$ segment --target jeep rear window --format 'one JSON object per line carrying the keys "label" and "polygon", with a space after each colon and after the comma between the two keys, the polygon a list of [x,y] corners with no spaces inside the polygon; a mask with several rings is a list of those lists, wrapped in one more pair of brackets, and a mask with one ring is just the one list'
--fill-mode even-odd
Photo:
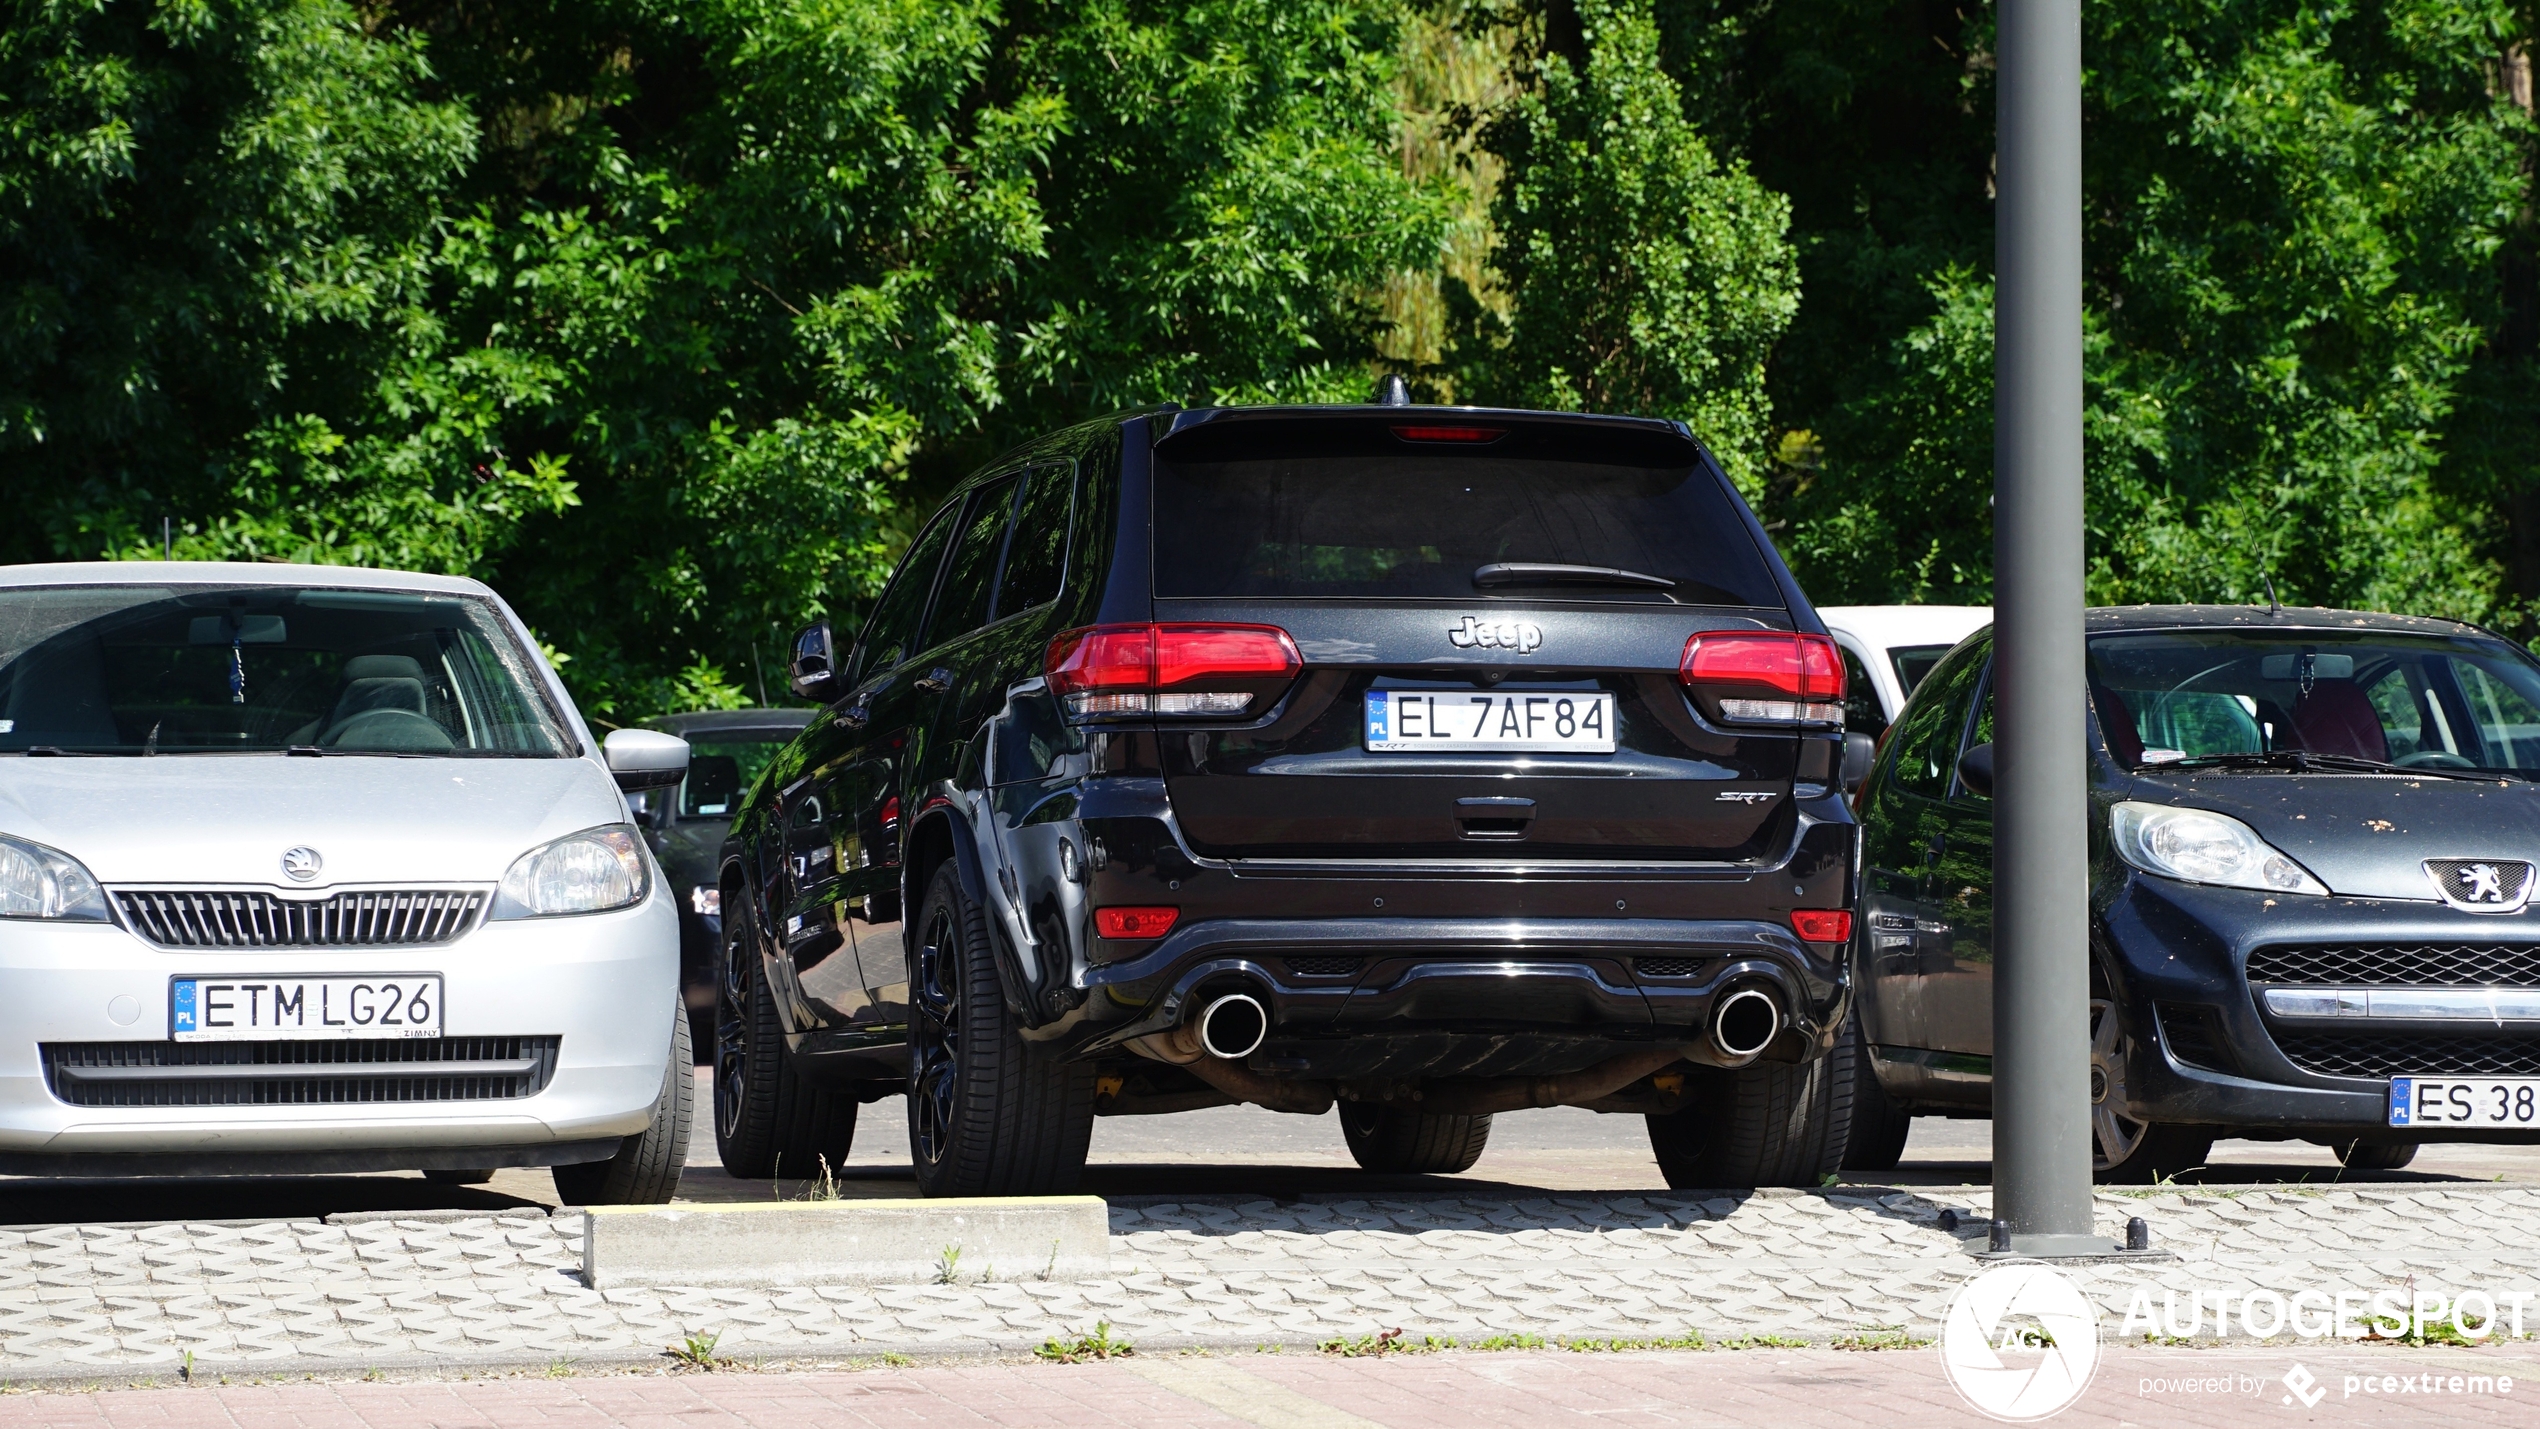
{"label": "jeep rear window", "polygon": [[[1703,468],[1639,466],[1460,453],[1404,452],[1380,454],[1306,454],[1223,461],[1158,460],[1154,477],[1155,595],[1164,598],[1384,598],[1694,604],[1781,608],[1781,595],[1729,492]],[[1475,585],[1476,569],[1501,561],[1615,568],[1673,579],[1672,590],[1605,584]]]}

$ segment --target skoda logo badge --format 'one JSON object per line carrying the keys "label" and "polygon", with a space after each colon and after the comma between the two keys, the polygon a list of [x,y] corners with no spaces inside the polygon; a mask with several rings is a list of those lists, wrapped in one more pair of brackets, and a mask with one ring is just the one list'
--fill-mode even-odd
{"label": "skoda logo badge", "polygon": [[294,880],[304,882],[314,879],[322,869],[322,858],[315,849],[305,846],[298,846],[285,851],[281,857],[281,865],[285,873]]}

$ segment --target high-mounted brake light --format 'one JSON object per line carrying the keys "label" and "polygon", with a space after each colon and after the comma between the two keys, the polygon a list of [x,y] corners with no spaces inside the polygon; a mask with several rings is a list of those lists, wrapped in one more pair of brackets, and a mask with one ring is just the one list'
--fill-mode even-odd
{"label": "high-mounted brake light", "polygon": [[1051,692],[1063,701],[1071,715],[1146,714],[1225,717],[1245,714],[1263,696],[1276,696],[1302,669],[1301,657],[1291,636],[1275,626],[1164,623],[1086,627],[1064,632],[1051,641],[1045,666]]}
{"label": "high-mounted brake light", "polygon": [[1680,663],[1681,683],[1714,699],[1719,717],[1737,723],[1841,723],[1846,689],[1845,672],[1836,645],[1826,636],[1785,632],[1701,632],[1688,639]]}
{"label": "high-mounted brake light", "polygon": [[1444,425],[1395,425],[1390,428],[1396,437],[1406,441],[1427,442],[1487,443],[1495,441],[1505,435],[1505,429],[1470,426]]}

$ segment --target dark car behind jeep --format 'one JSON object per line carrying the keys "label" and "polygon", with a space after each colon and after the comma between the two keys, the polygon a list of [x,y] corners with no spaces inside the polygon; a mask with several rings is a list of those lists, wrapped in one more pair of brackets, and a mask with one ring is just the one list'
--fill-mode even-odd
{"label": "dark car behind jeep", "polygon": [[1243,1103],[1340,1118],[1351,1150],[1372,1171],[1460,1171],[1480,1156],[1494,1112],[1555,1104],[1643,1114],[1671,1185],[1814,1184],[1842,1152],[1852,1049],[1841,1028],[1856,838],[1840,787],[1842,668],[1811,609],[1718,466],[1678,423],[1567,414],[1394,406],[1144,411],[1059,432],[972,476],[924,527],[851,644],[814,625],[796,641],[795,690],[826,706],[749,792],[725,849],[715,1118],[722,1160],[735,1175],[803,1174],[846,1153],[857,1102],[906,1090],[917,1180],[928,1195],[1060,1190],[1084,1165],[1092,1117]]}
{"label": "dark car behind jeep", "polygon": [[714,1046],[715,964],[721,939],[720,870],[723,846],[741,797],[776,752],[800,733],[813,712],[798,708],[759,708],[673,714],[646,720],[643,727],[677,735],[690,743],[689,767],[678,786],[630,795],[630,805],[660,865],[680,918],[682,994],[692,1020],[692,1043],[701,1059],[710,1060]]}

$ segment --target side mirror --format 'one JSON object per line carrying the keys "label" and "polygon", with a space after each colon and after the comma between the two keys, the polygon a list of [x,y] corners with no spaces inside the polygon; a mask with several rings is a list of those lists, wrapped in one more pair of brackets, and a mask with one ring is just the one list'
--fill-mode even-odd
{"label": "side mirror", "polygon": [[1992,797],[1994,784],[1993,745],[1986,743],[1969,748],[1960,757],[1956,766],[1959,779],[1966,788],[1982,797]]}
{"label": "side mirror", "polygon": [[621,790],[629,792],[674,787],[684,778],[690,761],[690,748],[686,740],[653,730],[619,729],[606,736],[603,743],[605,760]]}
{"label": "side mirror", "polygon": [[1847,795],[1857,793],[1866,781],[1873,765],[1877,749],[1877,741],[1868,735],[1859,733],[1846,733],[1840,771],[1840,785]]}
{"label": "side mirror", "polygon": [[789,669],[791,686],[797,697],[822,704],[832,703],[842,691],[839,687],[839,659],[832,627],[824,619],[805,627],[795,637]]}

